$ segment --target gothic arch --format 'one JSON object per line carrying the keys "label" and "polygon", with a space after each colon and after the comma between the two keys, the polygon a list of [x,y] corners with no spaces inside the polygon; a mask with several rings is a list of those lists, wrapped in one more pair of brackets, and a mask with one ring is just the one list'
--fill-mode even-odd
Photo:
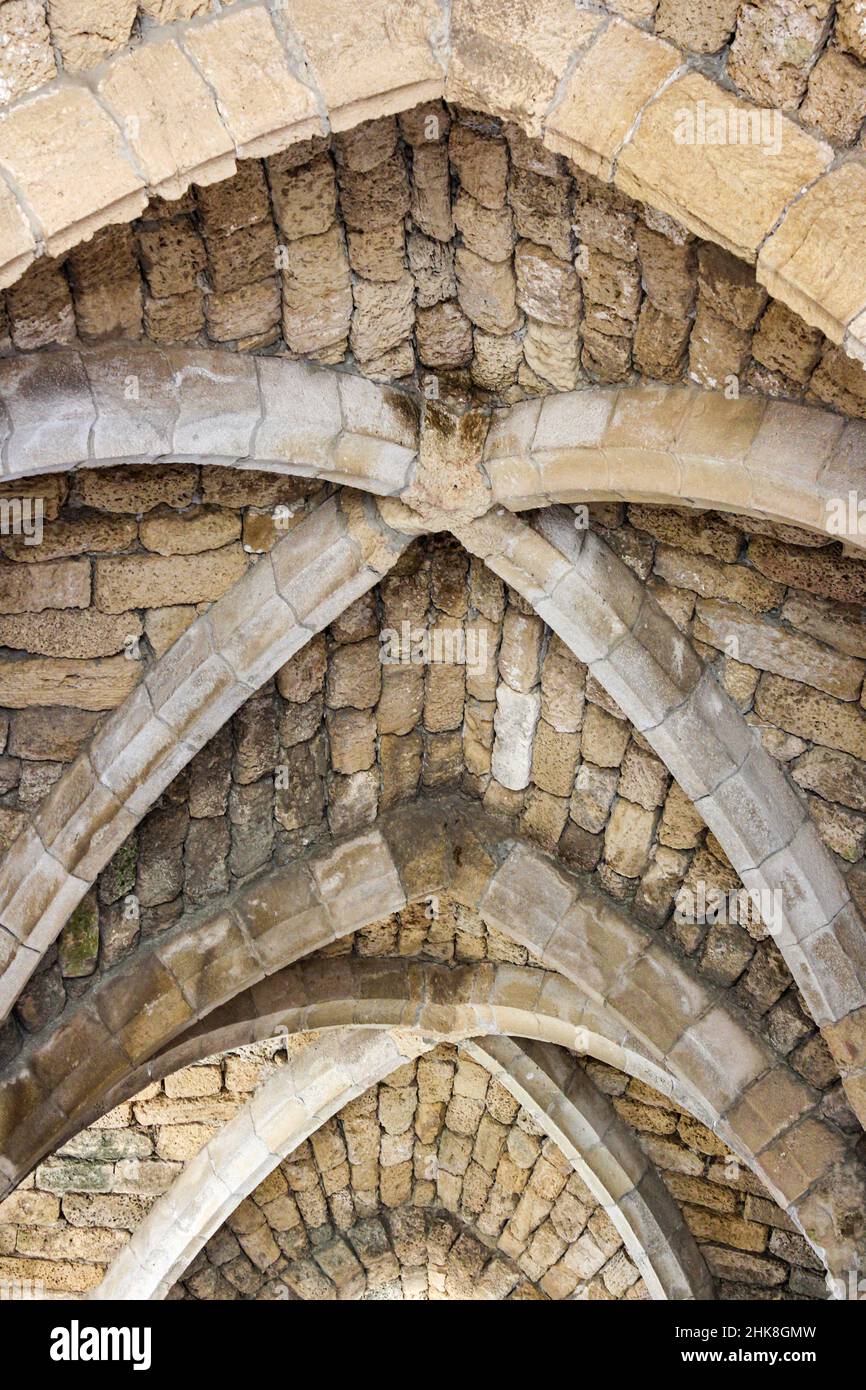
{"label": "gothic arch", "polygon": [[[651,935],[537,850],[478,817],[463,818],[459,804],[419,805],[382,819],[381,828],[317,850],[309,860],[260,876],[223,907],[159,937],[131,963],[112,972],[55,1027],[20,1056],[3,1089],[3,1167],[14,1183],[46,1152],[153,1079],[203,1056],[279,1031],[306,1031],[343,1025],[421,1029],[425,1034],[475,1037],[491,1032],[533,1037],[590,1052],[672,1094],[747,1162],[835,1269],[860,1258],[851,1244],[851,1206],[862,1186],[862,1174],[847,1142],[818,1115],[819,1098],[741,1022],[716,990],[695,978]],[[531,951],[542,967],[443,967],[351,958],[290,961],[446,885],[454,896]]]}
{"label": "gothic arch", "polygon": [[[23,96],[5,116],[0,141],[0,164],[7,178],[0,203],[0,284],[12,284],[38,254],[60,254],[107,224],[137,217],[151,194],[178,197],[193,180],[207,184],[232,172],[236,157],[271,154],[293,143],[441,97],[503,117],[592,173],[754,263],[763,284],[850,354],[863,358],[865,292],[855,218],[846,217],[846,202],[864,199],[864,175],[858,163],[836,162],[830,146],[778,113],[779,159],[768,161],[751,142],[678,139],[675,132],[709,106],[737,128],[756,109],[704,75],[697,60],[624,20],[559,4],[504,13],[488,0],[458,0],[446,16],[432,0],[403,12],[380,0],[360,12],[345,0],[330,0],[326,25],[318,7],[296,0],[286,6],[251,5],[233,13],[151,32],[148,42],[107,59],[94,92],[84,78],[68,73],[63,86]],[[612,69],[629,73],[613,100],[599,103],[597,89]],[[43,130],[61,131],[64,158],[42,162]],[[705,176],[709,158],[716,177]]]}
{"label": "gothic arch", "polygon": [[[233,1208],[282,1160],[344,1104],[429,1045],[421,1035],[348,1029],[324,1032],[258,1090],[244,1109],[197,1155],[144,1219],[90,1297],[96,1300],[162,1298]],[[579,1069],[558,1065],[556,1050],[530,1055],[511,1039],[502,1037],[467,1045],[466,1050],[503,1083],[557,1143],[606,1210],[655,1298],[691,1299],[712,1297],[712,1285],[700,1254],[678,1208],[610,1104]]]}

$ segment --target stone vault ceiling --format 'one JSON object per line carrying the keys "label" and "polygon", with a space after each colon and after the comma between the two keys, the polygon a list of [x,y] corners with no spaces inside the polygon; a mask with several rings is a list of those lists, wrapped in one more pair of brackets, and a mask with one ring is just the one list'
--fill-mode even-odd
{"label": "stone vault ceiling", "polygon": [[[866,565],[859,499],[866,467],[862,129],[866,106],[861,8],[659,3],[421,6],[312,4],[106,3],[6,0],[0,27],[0,1283],[51,1298],[219,1300],[820,1300],[866,1266]],[[707,138],[707,119],[742,132],[752,111],[757,140]]]}

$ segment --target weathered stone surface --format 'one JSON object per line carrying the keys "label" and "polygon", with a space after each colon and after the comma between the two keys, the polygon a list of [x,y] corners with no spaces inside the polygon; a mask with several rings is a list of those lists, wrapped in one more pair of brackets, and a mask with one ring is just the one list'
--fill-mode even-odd
{"label": "weathered stone surface", "polygon": [[[639,127],[618,156],[617,184],[623,191],[671,215],[693,231],[714,240],[743,259],[753,260],[761,243],[794,196],[828,167],[832,153],[828,147],[808,139],[791,123],[781,118],[778,156],[768,160],[760,144],[740,143],[713,145],[698,136],[706,111],[719,112],[725,127],[747,121],[750,108],[728,96],[698,73],[691,73],[672,82],[644,112]],[[739,191],[745,184],[751,191],[746,205]],[[731,190],[726,197],[720,191],[726,186]]]}
{"label": "weathered stone surface", "polygon": [[179,603],[195,603],[217,599],[246,572],[247,558],[240,544],[229,544],[218,550],[199,554],[172,556],[139,556],[95,561],[95,595],[98,606],[106,613],[118,613],[131,609]]}
{"label": "weathered stone surface", "polygon": [[758,714],[772,723],[803,738],[848,753],[861,760],[866,758],[866,714],[857,706],[843,703],[809,687],[769,673],[762,676],[758,686],[755,705]]}
{"label": "weathered stone surface", "polygon": [[136,613],[109,615],[92,609],[50,610],[0,618],[0,645],[48,656],[82,658],[110,656],[126,649],[131,653],[142,630],[141,620]]}
{"label": "weathered stone surface", "polygon": [[86,609],[90,602],[90,563],[85,559],[68,559],[33,565],[0,564],[0,613],[37,613],[49,610],[74,609]]}
{"label": "weathered stone surface", "polygon": [[31,706],[67,706],[86,711],[113,709],[122,702],[139,681],[140,665],[119,655],[93,661],[56,658],[30,659],[0,662],[0,701],[9,708],[24,709]]}
{"label": "weathered stone surface", "polygon": [[809,638],[772,625],[749,614],[735,604],[721,600],[697,600],[693,636],[750,666],[803,682],[842,700],[855,700],[859,698],[866,666],[854,658],[841,655]]}
{"label": "weathered stone surface", "polygon": [[[561,101],[547,122],[546,143],[595,176],[607,180],[611,178],[614,160],[642,108],[678,66],[681,57],[675,49],[622,22],[614,21],[588,48],[574,70]],[[610,71],[617,71],[618,77],[615,92],[605,87]],[[606,100],[598,101],[599,89],[606,90]]]}

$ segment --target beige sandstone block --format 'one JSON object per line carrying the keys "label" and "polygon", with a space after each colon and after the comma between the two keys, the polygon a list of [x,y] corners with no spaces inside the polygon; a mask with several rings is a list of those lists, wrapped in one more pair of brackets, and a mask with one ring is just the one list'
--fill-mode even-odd
{"label": "beige sandstone block", "polygon": [[129,39],[137,8],[136,0],[50,0],[48,8],[52,37],[59,50],[65,71],[75,72],[91,68],[123,45]]}
{"label": "beige sandstone block", "polygon": [[215,96],[239,156],[265,156],[289,143],[309,138],[323,131],[313,92],[294,77],[268,11],[258,6],[232,12],[208,24],[184,31],[184,44]]}
{"label": "beige sandstone block", "polygon": [[194,554],[219,548],[238,539],[240,532],[240,518],[232,511],[215,507],[199,506],[187,510],[180,514],[170,508],[158,508],[150,511],[142,520],[139,527],[140,539],[145,548],[164,556]]}
{"label": "beige sandstone block", "polygon": [[485,0],[456,0],[451,17],[451,53],[446,91],[449,100],[519,122],[531,137],[540,135],[543,117],[555,95],[557,85],[575,52],[587,43],[600,24],[600,15],[576,9],[565,0],[537,0],[529,10],[520,6],[492,5]]}
{"label": "beige sandstone block", "polygon": [[866,112],[866,71],[858,61],[834,47],[827,47],[811,72],[807,95],[800,109],[800,117],[806,123],[817,127],[837,145],[846,146],[854,143]]}
{"label": "beige sandstone block", "polygon": [[22,565],[7,562],[0,565],[0,613],[34,613],[49,609],[86,608],[90,605],[90,562],[85,559],[63,559],[42,564]]}
{"label": "beige sandstone block", "polygon": [[704,53],[716,52],[728,39],[734,31],[740,0],[688,0],[659,0],[655,18],[655,28],[657,33],[684,49]]}
{"label": "beige sandstone block", "polygon": [[56,72],[56,65],[44,7],[40,0],[12,0],[0,8],[0,90],[4,104],[52,79]]}
{"label": "beige sandstone block", "polygon": [[516,302],[516,280],[510,261],[490,262],[472,252],[466,247],[459,247],[455,259],[459,303],[465,314],[478,327],[491,334],[510,334],[518,325],[520,317]]}
{"label": "beige sandstone block", "polygon": [[862,252],[862,231],[866,208],[866,165],[856,162],[842,164],[817,182],[788,212],[775,232],[762,247],[758,259],[758,277],[773,296],[780,298],[811,324],[821,329],[834,342],[841,343],[846,327],[866,305],[866,266]]}
{"label": "beige sandstone block", "polygon": [[89,710],[113,709],[122,702],[135,686],[141,673],[141,664],[119,656],[93,661],[83,661],[47,658],[0,662],[0,699],[4,705],[14,708],[26,708],[32,705],[50,706],[57,705]]}
{"label": "beige sandstone block", "polygon": [[[681,55],[677,49],[625,23],[614,21],[585,51],[569,80],[562,100],[546,122],[545,143],[548,148],[563,154],[594,176],[609,181],[612,177],[617,154],[643,108],[681,63]],[[611,84],[611,73],[616,73],[616,82]]]}
{"label": "beige sandstone block", "polygon": [[[715,241],[742,259],[754,261],[759,247],[791,200],[829,166],[833,154],[828,145],[810,138],[784,117],[778,117],[778,152],[769,152],[770,140],[776,141],[773,129],[766,144],[741,139],[741,129],[757,109],[735,99],[700,74],[691,73],[673,82],[644,112],[639,127],[618,158],[616,184],[622,191],[668,214],[699,235]],[[705,135],[714,120],[725,130],[725,144],[709,143]]]}
{"label": "beige sandstone block", "polygon": [[638,878],[648,866],[656,819],[655,813],[620,797],[614,805],[605,833],[605,859],[617,872],[628,878]]}
{"label": "beige sandstone block", "polygon": [[117,57],[98,86],[99,94],[115,112],[152,192],[169,199],[178,198],[193,180],[201,185],[229,178],[235,172],[234,145],[220,118],[212,94],[197,70],[174,42],[144,45]]}
{"label": "beige sandstone block", "polygon": [[285,157],[277,156],[267,162],[275,215],[280,232],[291,241],[308,236],[321,235],[332,226],[336,213],[336,181],[332,159],[327,152],[296,168],[287,157],[291,155],[291,146]]}
{"label": "beige sandstone block", "polygon": [[46,562],[64,558],[78,557],[89,552],[120,551],[134,547],[138,527],[134,519],[109,516],[102,513],[81,508],[74,513],[74,518],[44,523],[41,543],[36,546],[28,545],[25,539],[13,536],[0,538],[0,550],[10,558],[20,562],[42,564]]}
{"label": "beige sandstone block", "polygon": [[700,641],[736,657],[742,663],[805,683],[841,700],[858,700],[866,668],[863,662],[840,654],[808,637],[794,633],[752,616],[735,604],[720,600],[698,599],[691,635]]}
{"label": "beige sandstone block", "polygon": [[775,608],[784,596],[784,586],[743,565],[725,564],[712,557],[696,555],[665,545],[660,545],[656,552],[654,572],[669,583],[683,589],[694,591],[703,597],[728,599],[757,614]]}
{"label": "beige sandstone block", "polygon": [[842,49],[853,54],[863,62],[866,62],[866,32],[864,32],[864,23],[863,0],[839,0],[835,33],[836,41]]}
{"label": "beige sandstone block", "polygon": [[507,145],[503,139],[483,134],[467,125],[457,124],[451,126],[449,140],[449,158],[463,189],[487,210],[503,209],[506,201],[508,170]]}
{"label": "beige sandstone block", "polygon": [[34,259],[36,241],[26,216],[14,195],[4,182],[0,188],[0,288],[16,282]]}
{"label": "beige sandstone block", "polygon": [[92,609],[62,609],[0,617],[0,645],[24,651],[58,657],[89,658],[113,655],[132,645],[141,634],[142,626],[139,616],[133,613],[107,615]]}
{"label": "beige sandstone block", "polygon": [[287,0],[286,17],[301,38],[316,81],[326,100],[332,130],[344,131],[365,120],[409,108],[441,96],[445,75],[434,55],[434,43],[441,31],[442,18],[433,0],[421,0],[409,6],[395,6],[387,0],[371,0],[363,6],[347,6],[339,0]]}
{"label": "beige sandstone block", "polygon": [[782,729],[823,746],[846,752],[861,760],[866,758],[866,714],[857,706],[838,701],[823,693],[784,677],[765,673],[758,685],[755,706],[758,715]]}
{"label": "beige sandstone block", "polygon": [[145,608],[210,601],[218,598],[247,571],[247,558],[240,543],[235,543],[201,555],[163,556],[137,556],[100,559],[95,562],[95,597],[98,608],[107,613],[118,613],[134,608]]}
{"label": "beige sandstone block", "polygon": [[0,163],[22,191],[40,225],[49,255],[58,255],[108,223],[129,221],[141,212],[147,201],[142,182],[126,157],[117,127],[88,90],[65,86],[58,91],[30,99],[0,120]]}

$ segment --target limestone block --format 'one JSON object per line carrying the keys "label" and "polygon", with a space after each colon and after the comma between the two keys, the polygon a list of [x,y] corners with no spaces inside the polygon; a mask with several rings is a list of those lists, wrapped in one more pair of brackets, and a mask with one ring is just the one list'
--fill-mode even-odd
{"label": "limestone block", "polygon": [[[395,116],[390,115],[368,121],[338,133],[333,140],[334,153],[339,163],[356,172],[368,172],[392,156],[397,143],[398,127]],[[421,143],[428,137],[422,132]]]}
{"label": "limestone block", "polygon": [[355,307],[353,313],[349,338],[352,351],[361,363],[367,363],[400,344],[411,332],[414,326],[414,283],[410,275],[406,274],[397,282],[356,281],[352,289]]}
{"label": "limestone block", "polygon": [[5,562],[0,565],[2,580],[0,587],[0,613],[39,612],[50,609],[86,609],[90,602],[90,562],[85,559],[65,559],[33,565],[21,565]]}
{"label": "limestone block", "polygon": [[24,709],[30,705],[70,705],[77,709],[113,709],[124,701],[139,680],[140,667],[138,662],[128,662],[124,656],[108,656],[101,660],[68,660],[61,657],[35,657],[17,662],[0,663],[0,690],[3,694],[3,703],[13,709]]}
{"label": "limestone block", "polygon": [[450,174],[447,149],[444,145],[430,144],[416,148],[413,158],[411,211],[414,223],[423,233],[440,241],[447,242],[453,236],[454,228],[451,213],[450,190]]}
{"label": "limestone block", "polygon": [[583,720],[581,740],[581,751],[584,758],[599,767],[610,768],[619,767],[626,749],[630,735],[629,726],[621,720],[614,717],[596,704],[591,703],[586,706]]}
{"label": "limestone block", "polygon": [[866,578],[858,561],[835,556],[825,551],[815,551],[797,546],[786,545],[760,536],[749,542],[749,559],[760,572],[775,581],[809,591],[822,597],[849,603],[862,601],[862,597],[866,592]]}
{"label": "limestone block", "polygon": [[40,655],[81,659],[111,656],[123,650],[141,634],[142,626],[139,616],[133,613],[106,615],[94,609],[77,610],[63,609],[0,618],[0,644]]}
{"label": "limestone block", "polygon": [[853,144],[866,113],[866,75],[861,64],[836,48],[827,47],[810,74],[807,95],[800,109],[800,115],[809,124],[815,126],[836,145],[847,146]]}
{"label": "limestone block", "polygon": [[[141,46],[116,58],[97,89],[119,119],[152,192],[167,198],[178,198],[192,182],[209,183],[229,178],[235,171],[234,144],[224,126],[205,81],[174,42]],[[172,119],[166,120],[167,111],[172,110]]]}
{"label": "limestone block", "polygon": [[349,707],[360,710],[370,708],[377,703],[380,691],[382,667],[379,660],[379,643],[374,637],[360,642],[337,647],[332,654],[327,675],[327,691],[326,700],[330,709]]}
{"label": "limestone block", "polygon": [[[703,126],[707,110],[719,111],[721,121],[737,130],[748,120],[749,106],[732,98],[699,74],[693,72],[672,82],[645,110],[638,129],[619,154],[616,185],[630,196],[644,200],[683,223],[688,229],[717,242],[744,260],[753,261],[761,243],[795,195],[828,167],[832,154],[829,147],[806,136],[783,117],[779,118],[777,154],[768,158],[761,143],[737,142],[718,145],[708,143]],[[731,189],[728,197],[720,195],[723,186]],[[750,189],[745,203],[740,190]]]}
{"label": "limestone block", "polygon": [[514,168],[510,177],[508,194],[518,235],[529,241],[547,247],[561,260],[570,260],[572,253],[572,226],[569,181],[557,176],[556,162],[554,158],[554,168],[543,176],[529,169]]}
{"label": "limestone block", "polygon": [[218,598],[245,573],[248,559],[238,543],[227,545],[218,550],[199,554],[164,557],[151,555],[98,559],[95,563],[95,595],[98,606],[106,613],[121,613],[130,609],[181,603],[197,603]]}
{"label": "limestone block", "polygon": [[466,125],[453,124],[449,138],[449,157],[464,190],[485,208],[494,209],[504,208],[506,198],[508,164],[507,147],[504,141],[486,136]]}
{"label": "limestone block", "polygon": [[555,325],[529,318],[523,344],[524,357],[528,368],[540,378],[539,386],[548,383],[559,391],[571,391],[576,385],[580,375],[579,352],[579,339],[574,327]]}
{"label": "limestone block", "polygon": [[5,118],[0,129],[0,162],[20,187],[41,226],[48,254],[56,256],[110,222],[128,221],[140,213],[146,202],[142,182],[125,156],[117,127],[88,90],[71,86],[24,102]]}
{"label": "limestone block", "polygon": [[866,757],[866,716],[859,707],[838,701],[823,693],[784,677],[767,673],[762,676],[758,686],[755,705],[758,714],[773,724],[810,741],[848,753],[859,759]]}
{"label": "limestone block", "polygon": [[525,241],[518,241],[515,251],[515,268],[517,283],[516,303],[532,318],[563,327],[572,327],[576,325],[580,311],[581,297],[577,275],[569,262],[561,260],[548,248]]}
{"label": "limestone block", "polygon": [[348,12],[339,0],[328,0],[324,7],[315,0],[290,0],[286,17],[299,35],[317,83],[328,107],[331,126],[335,131],[347,130],[361,122],[436,99],[442,92],[444,73],[434,54],[434,44],[440,32],[441,16],[432,0],[396,12],[387,0],[374,0],[362,10]]}
{"label": "limestone block", "polygon": [[775,608],[780,602],[784,593],[783,585],[743,566],[723,563],[711,557],[701,557],[664,545],[657,547],[654,572],[669,583],[681,588],[694,591],[703,597],[727,599],[752,612],[759,613]]}
{"label": "limestone block", "polygon": [[418,310],[416,318],[415,328],[418,358],[422,364],[434,368],[453,368],[469,365],[473,355],[473,336],[471,323],[454,300]]}
{"label": "limestone block", "polygon": [[748,5],[741,10],[728,60],[728,70],[736,86],[754,100],[767,106],[783,110],[793,110],[798,106],[804,93],[810,70],[827,37],[832,21],[832,6],[821,2],[806,9],[787,0],[775,0],[770,6]]}
{"label": "limestone block", "polygon": [[[692,636],[722,651],[736,651],[737,659],[750,666],[803,682],[842,700],[857,700],[862,686],[865,667],[861,661],[839,654],[808,638],[771,625],[724,601],[698,599]],[[731,639],[737,644],[733,649],[730,645]]]}
{"label": "limestone block", "polygon": [[352,295],[348,260],[339,227],[337,223],[325,233],[298,240],[292,244],[287,266],[282,272],[283,294],[283,329],[287,344],[294,353],[303,354],[339,345],[347,339],[352,311]]}
{"label": "limestone block", "polygon": [[136,15],[135,0],[96,0],[96,4],[86,4],[81,0],[50,0],[49,15],[52,37],[58,48],[66,71],[75,72],[91,68],[125,43],[129,37]]}
{"label": "limestone block", "polygon": [[[630,133],[640,112],[680,64],[680,56],[677,50],[619,20],[614,20],[580,58],[566,86],[562,100],[548,118],[545,131],[545,145],[565,155],[581,168],[606,181],[611,179],[616,156]],[[617,71],[616,91],[605,101],[598,101],[598,91],[603,88],[611,71]]]}
{"label": "limestone block", "polygon": [[0,47],[0,78],[5,102],[13,100],[27,91],[49,81],[55,76],[56,66],[49,31],[43,6],[35,0],[12,0],[0,14],[0,33],[3,41]]}
{"label": "limestone block", "polygon": [[353,270],[364,279],[386,281],[400,281],[405,273],[405,239],[403,225],[397,223],[367,231],[349,230],[347,235],[349,260]]}
{"label": "limestone block", "polygon": [[866,61],[866,39],[863,34],[862,13],[858,0],[840,0],[837,10],[837,20],[835,30],[836,41],[843,50],[851,53],[862,61]]}
{"label": "limestone block", "polygon": [[521,692],[513,690],[502,681],[497,688],[496,696],[497,708],[494,721],[495,737],[492,759],[492,772],[497,781],[510,790],[521,790],[529,784],[531,769],[532,745],[541,707],[540,691]]}
{"label": "limestone block", "polygon": [[336,217],[336,181],[332,159],[329,153],[322,153],[308,163],[296,166],[278,154],[268,161],[268,170],[274,209],[278,228],[290,242],[300,238],[322,234],[330,228]]}
{"label": "limestone block", "polygon": [[491,261],[509,260],[513,252],[514,242],[511,211],[506,207],[489,209],[465,190],[461,189],[454,204],[453,214],[454,222],[462,237],[463,243],[469,250]]}
{"label": "limestone block", "polygon": [[510,334],[517,326],[520,318],[516,302],[516,283],[513,269],[509,262],[490,262],[477,255],[464,246],[458,249],[455,259],[457,279],[457,292],[461,307],[469,319],[480,328],[492,334]]}
{"label": "limestone block", "polygon": [[21,207],[9,188],[5,185],[0,191],[0,268],[0,284],[4,287],[14,283],[33,261],[36,247],[36,239]]}
{"label": "limestone block", "polygon": [[758,261],[758,277],[772,296],[782,299],[809,323],[822,330],[833,342],[841,342],[845,326],[861,311],[866,300],[866,271],[853,251],[866,197],[866,169],[856,163],[845,164],[825,176],[797,202],[762,248]]}
{"label": "limestone block", "polygon": [[715,52],[722,47],[732,34],[735,28],[738,8],[738,0],[702,0],[697,7],[688,0],[660,0],[654,21],[656,32],[681,48],[702,53]]}
{"label": "limestone block", "polygon": [[531,137],[540,135],[543,116],[555,96],[557,85],[574,53],[587,43],[599,25],[596,14],[575,11],[565,0],[547,0],[534,6],[530,18],[522,11],[490,6],[483,0],[458,0],[451,17],[451,54],[446,92],[448,99],[472,109],[482,109],[510,121],[518,121]]}
{"label": "limestone block", "polygon": [[222,117],[240,156],[265,156],[291,141],[306,139],[322,131],[314,93],[294,76],[269,14],[263,9],[255,7],[230,13],[204,25],[184,31],[184,46],[215,95]]}
{"label": "limestone block", "polygon": [[438,302],[452,298],[456,293],[452,246],[427,237],[414,230],[407,239],[407,261],[416,286],[417,303],[419,308],[429,307]]}
{"label": "limestone block", "polygon": [[618,782],[618,773],[616,769],[600,767],[588,762],[583,762],[578,770],[570,807],[571,817],[581,828],[593,834],[600,832],[606,823]]}
{"label": "limestone block", "polygon": [[794,762],[791,768],[791,775],[798,785],[817,793],[826,800],[862,811],[866,810],[866,785],[862,765],[849,755],[832,749],[816,747],[806,752]]}

